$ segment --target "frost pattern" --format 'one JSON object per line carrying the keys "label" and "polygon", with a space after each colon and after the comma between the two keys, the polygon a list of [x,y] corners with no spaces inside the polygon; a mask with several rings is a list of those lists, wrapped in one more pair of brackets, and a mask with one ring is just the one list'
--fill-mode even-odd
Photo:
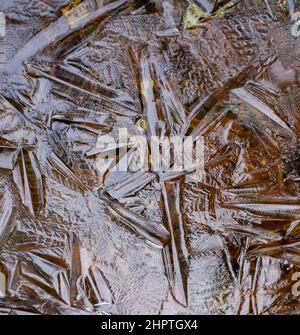
{"label": "frost pattern", "polygon": [[[300,270],[299,112],[299,41],[290,35],[292,3],[257,0],[223,1],[188,1],[183,0],[149,1],[130,0],[76,1],[8,0],[1,2],[0,9],[6,16],[5,56],[7,60],[0,78],[0,314],[299,314],[299,302],[292,292],[292,274]],[[102,175],[97,168],[100,151],[95,148],[99,136],[112,135],[121,127],[126,127],[132,135],[205,136],[205,179],[200,183],[186,181],[184,174],[145,172],[115,173],[109,165]]]}

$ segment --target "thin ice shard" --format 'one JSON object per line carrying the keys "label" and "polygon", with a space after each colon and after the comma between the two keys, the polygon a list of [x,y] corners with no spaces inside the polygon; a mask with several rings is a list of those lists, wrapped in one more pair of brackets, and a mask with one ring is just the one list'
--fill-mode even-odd
{"label": "thin ice shard", "polygon": [[4,146],[0,145],[0,168],[3,169],[13,170],[17,157],[17,149],[16,147]]}
{"label": "thin ice shard", "polygon": [[[101,93],[93,88],[92,90],[86,89],[85,85],[93,87],[97,85],[89,83],[89,80],[83,81],[80,77],[79,80],[73,73],[70,79],[72,80],[68,80],[63,76],[64,72],[61,75],[59,71],[56,77],[54,71],[54,76],[53,74],[49,74],[45,71],[37,68],[33,66],[28,66],[32,71],[37,73],[42,76],[64,86],[70,87],[70,88],[92,97],[95,98],[100,99],[100,101],[103,101],[109,105],[121,107],[120,111],[114,109],[117,114],[122,114],[122,110],[124,110],[123,114],[131,116],[136,116],[137,112],[134,107],[122,102],[117,99],[108,98],[106,95]],[[83,82],[84,84],[81,88]],[[87,82],[86,85],[85,81]]]}
{"label": "thin ice shard", "polygon": [[0,204],[0,248],[5,242],[5,238],[7,235],[11,227],[10,226],[10,222],[12,217],[13,211],[13,207],[12,198],[9,193],[6,191],[1,195]]}
{"label": "thin ice shard", "polygon": [[274,255],[282,253],[286,249],[291,249],[295,247],[299,248],[300,244],[300,243],[299,239],[295,239],[287,242],[283,242],[277,243],[276,242],[267,244],[258,244],[253,247],[248,249],[247,255],[249,258],[252,257],[258,257],[264,255]]}
{"label": "thin ice shard", "polygon": [[77,303],[76,302],[78,294],[77,286],[78,280],[81,276],[82,275],[83,267],[81,255],[81,246],[77,236],[74,234],[71,241],[70,240],[71,251],[70,258],[71,256],[70,279],[69,277],[70,283],[70,298],[71,304]]}
{"label": "thin ice shard", "polygon": [[0,272],[0,298],[5,298],[7,294],[6,289],[6,277],[4,273]]}
{"label": "thin ice shard", "polygon": [[107,128],[110,129],[110,126],[109,126],[105,124],[100,124],[100,122],[84,119],[86,118],[77,118],[69,119],[62,116],[56,116],[54,115],[51,120],[53,122],[60,122],[73,125],[75,127],[89,131],[99,135],[103,133],[103,129]]}
{"label": "thin ice shard", "polygon": [[165,247],[164,254],[164,260],[173,295],[178,302],[184,306],[188,306],[188,281],[189,259],[189,255],[187,243],[187,238],[184,225],[184,220],[181,211],[182,211],[180,201],[181,194],[180,193],[180,186],[181,182],[176,181],[174,182],[166,182],[163,186],[163,193],[166,216],[166,218],[168,225],[168,229],[170,232],[171,240],[169,245]]}
{"label": "thin ice shard", "polygon": [[161,37],[170,37],[179,35],[179,32],[176,26],[176,24],[174,20],[174,15],[173,13],[174,9],[173,5],[172,0],[164,0],[163,2],[162,0],[163,13],[164,27],[160,30],[156,32],[157,35]]}
{"label": "thin ice shard", "polygon": [[32,57],[40,51],[41,51],[53,43],[56,43],[60,40],[75,32],[96,20],[112,13],[117,10],[123,5],[131,5],[133,1],[122,0],[114,1],[105,5],[100,2],[94,2],[90,0],[86,0],[81,4],[73,9],[65,15],[61,17],[56,21],[51,24],[47,28],[36,35],[22,48],[6,66],[6,70],[10,71],[14,71],[26,60]]}
{"label": "thin ice shard", "polygon": [[145,116],[147,120],[147,127],[149,139],[153,136],[157,136],[159,134],[157,128],[159,124],[159,121],[157,113],[155,98],[153,88],[154,83],[153,82],[153,76],[151,67],[151,63],[148,55],[144,52],[142,55],[140,64],[141,70],[141,90],[143,98],[144,106],[144,110]]}
{"label": "thin ice shard", "polygon": [[96,297],[99,305],[111,305],[115,302],[115,298],[113,293],[110,288],[108,282],[100,268],[97,266],[92,266],[89,270],[87,277],[91,286]]}
{"label": "thin ice shard", "polygon": [[54,175],[59,177],[59,181],[61,180],[63,184],[67,183],[66,184],[73,189],[80,192],[84,192],[88,190],[89,189],[76,174],[56,155],[52,152],[48,158],[48,161],[50,166],[53,170]]}
{"label": "thin ice shard", "polygon": [[163,104],[163,110],[166,114],[164,119],[165,119],[171,129],[176,129],[177,123],[181,128],[186,120],[185,110],[184,107],[178,98],[177,98],[175,93],[171,86],[171,85],[167,79],[166,75],[161,67],[155,61],[153,65],[155,69],[157,83],[160,89],[160,93]]}
{"label": "thin ice shard", "polygon": [[295,134],[292,131],[284,121],[280,119],[272,109],[266,104],[262,101],[257,98],[253,95],[247,92],[247,90],[243,88],[238,88],[231,91],[234,95],[246,102],[266,116],[289,133],[293,135]]}
{"label": "thin ice shard", "polygon": [[221,87],[208,94],[207,96],[203,97],[193,105],[186,121],[183,134],[189,135],[194,131],[194,127],[211,109],[217,105],[223,102],[227,97],[230,91],[236,87],[243,86],[248,79],[258,74],[258,72],[262,70],[258,68],[263,61],[257,60],[253,60],[243,68],[238,74],[231,78]]}
{"label": "thin ice shard", "polygon": [[156,175],[152,173],[144,172],[137,172],[136,174],[130,175],[125,179],[117,184],[116,186],[111,189],[113,190],[109,192],[114,198],[119,199],[123,198],[136,193],[137,192],[142,189],[153,180],[156,179]]}
{"label": "thin ice shard", "polygon": [[17,187],[18,187],[23,204],[28,207],[30,211],[33,215],[39,212],[44,206],[44,191],[43,180],[38,163],[35,156],[32,152],[25,149],[21,149],[19,153],[17,163],[13,171],[13,179]]}
{"label": "thin ice shard", "polygon": [[149,242],[150,244],[160,248],[164,246],[168,242],[170,237],[169,233],[166,229],[162,224],[158,222],[154,222],[147,220],[140,216],[128,210],[107,194],[103,194],[103,199],[107,201],[108,205],[108,210],[122,222],[131,230],[136,233],[140,236],[144,238],[146,242]]}
{"label": "thin ice shard", "polygon": [[244,223],[242,220],[239,220],[241,224],[225,224],[223,225],[223,229],[229,232],[234,232],[242,235],[249,236],[252,238],[256,238],[260,240],[273,241],[277,241],[282,239],[281,235],[275,232],[269,231],[260,227],[257,225],[252,224],[252,225],[247,222]]}
{"label": "thin ice shard", "polygon": [[296,218],[300,216],[300,205],[299,201],[276,201],[272,202],[268,199],[263,200],[259,199],[252,199],[241,199],[240,202],[224,203],[223,206],[229,208],[235,208],[247,210],[251,212],[261,214],[259,215],[274,216],[292,217]]}

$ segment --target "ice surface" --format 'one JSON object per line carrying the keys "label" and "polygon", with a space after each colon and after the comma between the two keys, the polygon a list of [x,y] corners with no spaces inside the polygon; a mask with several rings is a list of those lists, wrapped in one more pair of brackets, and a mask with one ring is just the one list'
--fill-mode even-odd
{"label": "ice surface", "polygon": [[[300,38],[292,35],[295,13],[300,10],[297,1],[249,0],[231,1],[203,0],[89,0],[79,1],[5,0],[0,2],[0,11],[5,17],[5,34],[0,39],[0,314],[300,314],[300,303],[293,290],[295,274],[300,272],[300,151],[299,147],[300,125]],[[115,167],[126,162],[121,153],[119,160],[100,161],[109,151],[122,152],[125,143],[118,142],[111,146],[100,145],[109,136],[115,138],[119,128],[126,128],[132,140],[126,164],[135,166],[137,158],[135,136],[145,135],[149,142],[151,136],[191,136],[195,142],[199,136],[204,136],[205,173],[202,182],[186,178],[194,171],[115,171]],[[149,145],[151,166],[156,152]],[[170,156],[173,162],[177,153],[173,151]]]}

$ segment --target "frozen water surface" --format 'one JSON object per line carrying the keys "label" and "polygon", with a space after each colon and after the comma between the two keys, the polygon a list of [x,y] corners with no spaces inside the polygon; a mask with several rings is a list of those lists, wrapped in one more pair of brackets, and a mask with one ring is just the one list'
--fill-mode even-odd
{"label": "frozen water surface", "polygon": [[[230,1],[202,0],[114,0],[57,1],[53,0],[5,0],[0,2],[1,19],[0,58],[0,313],[11,314],[300,314],[300,304],[294,289],[296,273],[300,271],[300,37],[295,36],[299,7],[296,1],[250,0]],[[152,136],[204,136],[204,177],[201,182],[186,178],[193,171],[129,171],[117,172],[113,167],[125,161],[100,161],[104,149],[98,145],[107,134],[115,138],[119,128],[126,128],[130,136],[143,135],[148,139]],[[137,155],[133,147],[128,149],[128,165],[136,164]],[[119,143],[104,150],[122,152],[124,143]]]}

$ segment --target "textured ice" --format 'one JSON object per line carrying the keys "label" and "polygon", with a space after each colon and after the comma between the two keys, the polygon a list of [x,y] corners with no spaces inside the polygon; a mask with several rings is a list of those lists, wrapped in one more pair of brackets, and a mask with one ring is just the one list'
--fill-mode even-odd
{"label": "textured ice", "polygon": [[[5,34],[0,39],[0,314],[300,314],[300,303],[293,289],[295,274],[300,271],[300,118],[300,37],[293,36],[294,13],[300,10],[297,1],[253,0],[228,1],[210,0],[64,0],[1,0],[0,10],[6,16]],[[114,137],[120,127],[127,128],[130,135],[163,136],[205,136],[205,176],[201,183],[185,178],[191,171],[181,173],[148,171],[115,172],[111,160],[99,172],[99,157],[104,153],[99,144],[108,134]],[[122,150],[121,142],[108,150]],[[131,164],[135,164],[135,152],[130,151]]]}

